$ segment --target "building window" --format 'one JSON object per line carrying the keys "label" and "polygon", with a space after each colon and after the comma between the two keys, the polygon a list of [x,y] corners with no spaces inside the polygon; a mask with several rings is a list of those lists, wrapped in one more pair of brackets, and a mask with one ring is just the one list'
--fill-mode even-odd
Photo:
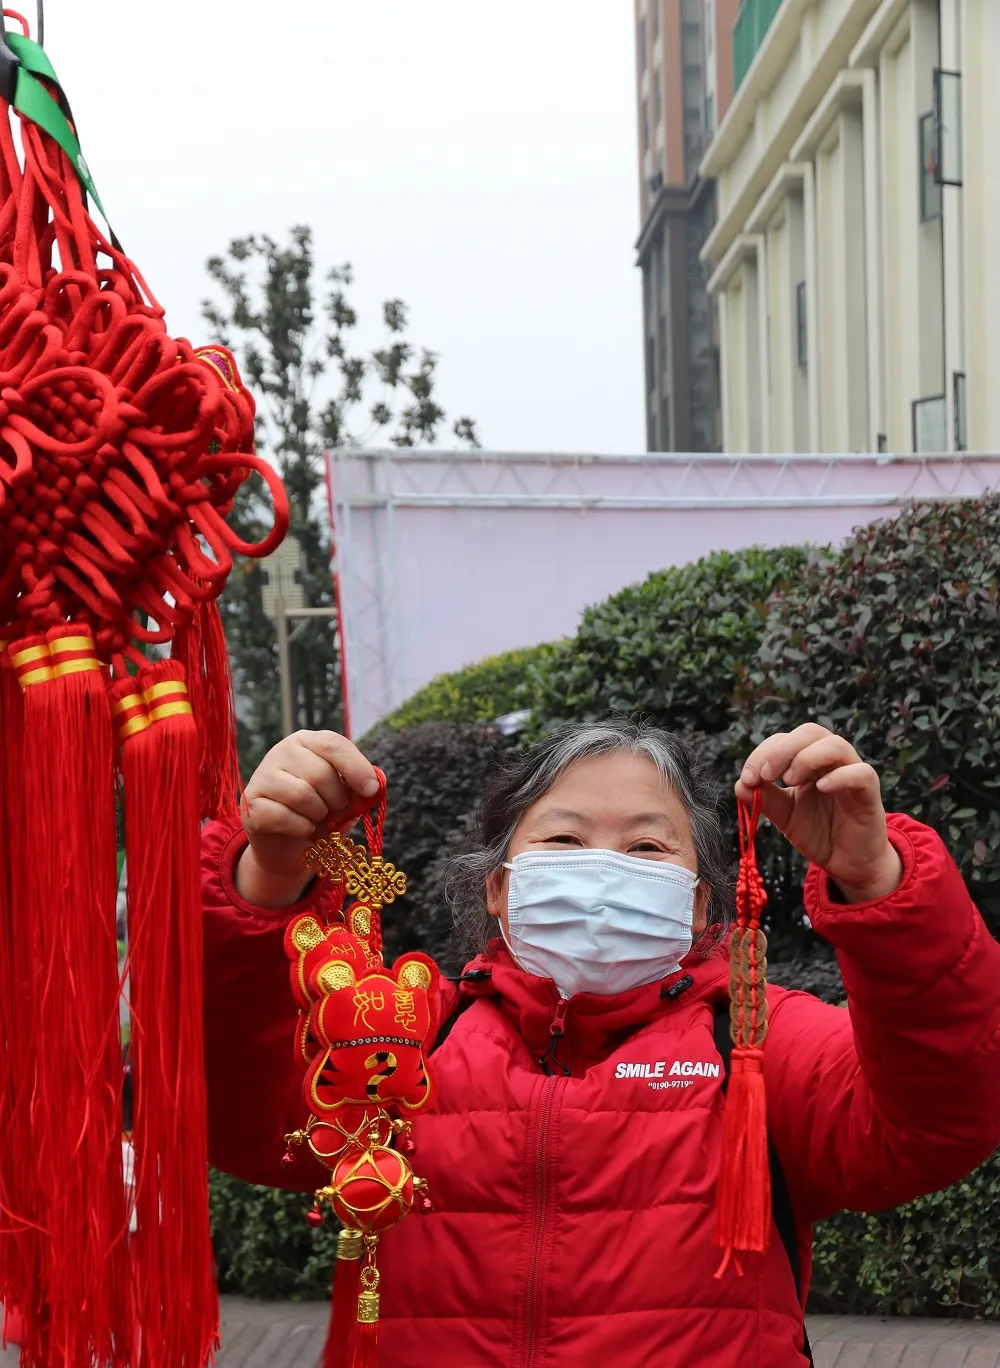
{"label": "building window", "polygon": [[671,414],[669,397],[664,397],[661,402],[660,411],[660,450],[665,452],[673,449],[670,425]]}
{"label": "building window", "polygon": [[714,53],[715,41],[715,25],[714,0],[705,0],[704,16],[706,52],[708,58],[711,59]]}
{"label": "building window", "polygon": [[807,287],[805,281],[797,283],[795,294],[796,322],[797,360],[799,368],[804,371],[808,371],[808,329],[807,306]]}
{"label": "building window", "polygon": [[961,76],[958,72],[935,69],[934,74],[934,154],[935,180],[940,185],[961,186],[963,182],[963,148],[961,106]]}
{"label": "building window", "polygon": [[707,141],[714,138],[717,127],[717,100],[716,93],[713,89],[705,95],[705,128]]}
{"label": "building window", "polygon": [[913,446],[913,453],[917,455],[934,455],[946,453],[948,445],[947,420],[947,401],[945,395],[934,395],[914,401],[912,406]]}
{"label": "building window", "polygon": [[658,129],[661,121],[662,115],[661,82],[661,71],[660,67],[656,67],[654,71],[653,88],[653,118],[654,126]]}
{"label": "building window", "polygon": [[967,403],[966,373],[955,372],[953,378],[954,432],[954,443],[956,452],[964,452],[968,450]]}
{"label": "building window", "polygon": [[656,379],[655,342],[653,336],[647,337],[647,387],[650,392],[654,391],[656,387]]}
{"label": "building window", "polygon": [[641,110],[642,138],[642,148],[644,153],[649,152],[650,142],[649,113],[648,108],[648,101],[643,98]]}
{"label": "building window", "polygon": [[642,17],[639,24],[639,58],[640,72],[645,72],[647,65],[647,37],[646,18]]}
{"label": "building window", "polygon": [[941,218],[942,214],[943,193],[941,185],[937,178],[937,156],[936,119],[934,112],[923,115],[919,120],[920,168],[920,215],[922,223]]}
{"label": "building window", "polygon": [[669,361],[668,322],[666,315],[661,314],[658,321],[658,338],[661,375],[667,373]]}
{"label": "building window", "polygon": [[653,7],[653,35],[654,43],[659,39],[660,33],[660,0],[654,0]]}

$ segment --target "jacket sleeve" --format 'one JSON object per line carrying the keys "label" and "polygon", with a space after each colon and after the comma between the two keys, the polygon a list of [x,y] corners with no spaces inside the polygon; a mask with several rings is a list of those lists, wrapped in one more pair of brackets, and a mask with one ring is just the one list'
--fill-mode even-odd
{"label": "jacket sleeve", "polygon": [[803,993],[776,994],[764,1053],[769,1125],[799,1217],[812,1222],[842,1209],[872,1211],[897,1205],[960,1181],[1000,1146],[1000,946],[990,936],[939,836],[910,818],[891,816],[890,838],[903,859],[903,880],[894,894],[874,904],[844,905],[834,901],[826,874],[813,868],[806,882],[806,908],[815,930],[836,947],[849,1008],[832,1008]]}
{"label": "jacket sleeve", "polygon": [[210,1164],[252,1183],[310,1191],[321,1185],[324,1171],[310,1155],[300,1149],[296,1166],[288,1173],[281,1166],[285,1134],[304,1125],[307,1116],[302,1087],[303,1076],[295,1058],[293,1045],[297,1013],[289,982],[289,967],[283,944],[285,930],[293,915],[320,907],[326,892],[317,884],[296,905],[275,912],[252,907],[241,898],[234,884],[234,868],[247,843],[238,820],[207,824],[202,835],[202,873],[205,969],[204,1011]]}

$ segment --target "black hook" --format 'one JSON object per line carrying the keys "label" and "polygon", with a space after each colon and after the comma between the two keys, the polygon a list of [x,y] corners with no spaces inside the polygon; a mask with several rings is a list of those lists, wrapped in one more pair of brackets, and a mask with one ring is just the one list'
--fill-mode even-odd
{"label": "black hook", "polygon": [[36,13],[37,17],[36,32],[36,40],[39,46],[44,46],[44,0],[36,0]]}
{"label": "black hook", "polygon": [[4,14],[0,3],[0,98],[9,105],[13,104],[16,89],[20,60],[7,43],[7,34]]}

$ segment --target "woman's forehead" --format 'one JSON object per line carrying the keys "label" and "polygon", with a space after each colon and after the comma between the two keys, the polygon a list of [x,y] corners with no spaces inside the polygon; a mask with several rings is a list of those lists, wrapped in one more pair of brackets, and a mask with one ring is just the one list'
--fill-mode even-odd
{"label": "woman's forehead", "polygon": [[624,826],[669,827],[677,834],[689,832],[689,825],[683,804],[677,794],[664,780],[657,766],[648,757],[625,752],[591,757],[576,761],[560,774],[546,793],[530,809],[530,816],[567,820],[590,821],[606,818]]}

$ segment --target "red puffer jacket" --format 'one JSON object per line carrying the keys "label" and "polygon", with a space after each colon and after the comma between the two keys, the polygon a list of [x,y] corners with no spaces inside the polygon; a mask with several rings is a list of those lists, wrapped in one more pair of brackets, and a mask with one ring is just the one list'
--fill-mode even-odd
{"label": "red puffer jacket", "polygon": [[[468,1368],[579,1368],[593,1364],[669,1368],[788,1368],[801,1363],[801,1315],[785,1250],[774,1233],[770,1250],[717,1278],[714,1202],[721,1138],[721,1071],[712,1033],[713,1008],[726,994],[726,960],[691,958],[682,971],[661,983],[611,998],[580,995],[567,1004],[556,1052],[570,1074],[546,1074],[539,1061],[551,1047],[559,1000],[552,983],[524,974],[500,947],[471,966],[486,975],[460,989],[475,996],[434,1059],[439,1096],[414,1129],[417,1169],[429,1182],[435,1211],[410,1216],[383,1240],[383,1362],[396,1368],[436,1368],[442,1361]],[[823,873],[810,872],[806,902],[814,927],[838,948],[850,1011],[829,1007],[804,994],[772,989],[765,1063],[769,1124],[797,1214],[807,1272],[811,1222],[840,1209],[881,1209],[959,1180],[1000,1145],[1000,955],[938,837],[912,820],[894,816],[890,830],[906,871],[899,890],[881,903],[846,907],[833,902]],[[204,845],[210,1146],[214,1165],[252,1181],[284,1186],[282,1135],[304,1121],[300,1079],[292,1059],[293,1009],[281,941],[287,919],[310,901],[275,915],[246,906],[234,889],[231,871],[244,839],[231,828],[208,828]],[[323,1174],[302,1162],[294,1184],[311,1191]],[[458,1002],[450,985],[443,1016]]]}

